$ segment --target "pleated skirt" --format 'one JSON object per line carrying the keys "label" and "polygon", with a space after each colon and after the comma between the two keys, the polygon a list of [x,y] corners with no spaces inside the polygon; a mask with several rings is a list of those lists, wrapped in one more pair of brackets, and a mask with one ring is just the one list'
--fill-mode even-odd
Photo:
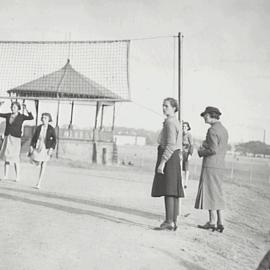
{"label": "pleated skirt", "polygon": [[162,149],[159,145],[158,149],[157,160],[155,168],[155,174],[153,182],[151,196],[154,197],[169,196],[178,197],[184,197],[184,190],[182,185],[181,168],[180,159],[180,155],[179,157],[180,150],[176,150],[172,155],[168,161],[166,162],[164,170],[164,174],[157,173],[157,169],[160,163],[162,155],[164,151],[164,149]]}
{"label": "pleated skirt", "polygon": [[50,160],[50,155],[48,154],[48,150],[50,149],[46,149],[44,141],[43,144],[41,148],[39,149],[34,149],[30,157],[31,161],[34,163],[39,164],[41,162],[46,162]]}

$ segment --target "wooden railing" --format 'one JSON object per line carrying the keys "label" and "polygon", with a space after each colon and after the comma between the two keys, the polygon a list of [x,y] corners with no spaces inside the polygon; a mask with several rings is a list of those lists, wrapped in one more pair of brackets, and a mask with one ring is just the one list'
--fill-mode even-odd
{"label": "wooden railing", "polygon": [[[98,129],[97,130],[91,129],[88,130],[84,129],[76,129],[60,128],[58,133],[56,129],[56,131],[60,140],[62,139],[81,140],[86,141],[84,140],[96,141],[100,141],[113,142],[113,132],[111,131],[102,130]],[[24,128],[23,137],[26,139],[30,139],[32,136],[34,132],[35,128],[35,126],[24,126]]]}

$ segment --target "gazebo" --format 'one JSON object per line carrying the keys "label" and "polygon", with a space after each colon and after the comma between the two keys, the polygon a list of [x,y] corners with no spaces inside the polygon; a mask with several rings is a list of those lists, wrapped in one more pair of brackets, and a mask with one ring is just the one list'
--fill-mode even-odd
{"label": "gazebo", "polygon": [[[129,101],[114,93],[105,87],[87,77],[74,69],[71,65],[69,58],[66,64],[60,69],[29,82],[8,90],[7,92],[12,99],[35,100],[36,116],[36,126],[38,122],[39,101],[44,100],[57,101],[56,129],[58,138],[58,142],[56,152],[56,157],[68,157],[72,158],[76,157],[86,159],[95,163],[116,162],[116,146],[113,140],[113,133],[115,121],[115,103],[120,102]],[[73,111],[75,102],[83,102],[96,105],[95,121],[92,130],[75,130],[72,128],[73,122]],[[60,103],[66,101],[71,102],[71,112],[69,125],[67,129],[63,129],[59,128],[59,113]],[[103,131],[103,123],[104,107],[113,105],[112,125],[110,131]],[[24,133],[26,141],[29,140],[33,132],[33,128],[28,128]],[[98,128],[98,117],[100,117],[100,125]]]}

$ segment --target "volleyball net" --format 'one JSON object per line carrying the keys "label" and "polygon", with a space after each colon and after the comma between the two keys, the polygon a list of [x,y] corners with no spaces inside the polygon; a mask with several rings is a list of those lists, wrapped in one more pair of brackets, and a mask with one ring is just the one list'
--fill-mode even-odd
{"label": "volleyball net", "polygon": [[115,41],[57,41],[53,42],[43,41],[42,42],[20,41],[15,42],[11,41],[0,41],[0,95],[4,96],[8,94],[12,96],[38,97],[43,98],[49,97],[68,98],[72,99],[81,98],[125,100],[130,100],[129,79],[129,40],[117,40]]}
{"label": "volleyball net", "polygon": [[[117,102],[117,120],[124,126],[134,125],[148,128],[147,123],[152,123],[153,129],[158,128],[163,117],[161,107],[162,100],[168,96],[177,97],[178,91],[177,64],[177,37],[172,36],[136,39],[97,41],[0,41],[0,98],[5,97],[10,98],[44,100],[40,104],[40,111],[46,110],[52,101],[61,100],[60,115],[60,124],[66,124],[65,116],[70,114],[70,106],[73,101],[79,105],[88,105],[74,108],[74,122],[83,127],[84,123],[78,112],[85,111],[85,115],[95,116],[95,108],[88,108],[96,106],[96,101],[109,102]],[[107,106],[104,116],[104,125],[110,125],[111,117],[113,110],[112,106]],[[52,103],[51,111],[57,113],[57,107]],[[138,117],[132,117],[132,121],[128,121],[127,114]],[[9,102],[6,102],[2,110],[7,110]],[[33,102],[27,102],[33,111]],[[130,104],[120,101],[132,101]],[[91,118],[89,122],[95,120]]]}

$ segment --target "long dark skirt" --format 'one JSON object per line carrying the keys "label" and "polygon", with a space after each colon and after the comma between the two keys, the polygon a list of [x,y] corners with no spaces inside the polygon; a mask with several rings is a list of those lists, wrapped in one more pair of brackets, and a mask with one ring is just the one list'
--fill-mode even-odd
{"label": "long dark skirt", "polygon": [[162,155],[164,150],[160,147],[158,147],[158,154],[157,161],[155,169],[155,174],[153,183],[151,196],[154,197],[169,196],[178,197],[184,197],[184,190],[182,185],[181,170],[180,159],[179,154],[179,150],[174,151],[174,152],[168,161],[166,162],[164,170],[164,174],[157,173],[157,169],[160,163]]}

